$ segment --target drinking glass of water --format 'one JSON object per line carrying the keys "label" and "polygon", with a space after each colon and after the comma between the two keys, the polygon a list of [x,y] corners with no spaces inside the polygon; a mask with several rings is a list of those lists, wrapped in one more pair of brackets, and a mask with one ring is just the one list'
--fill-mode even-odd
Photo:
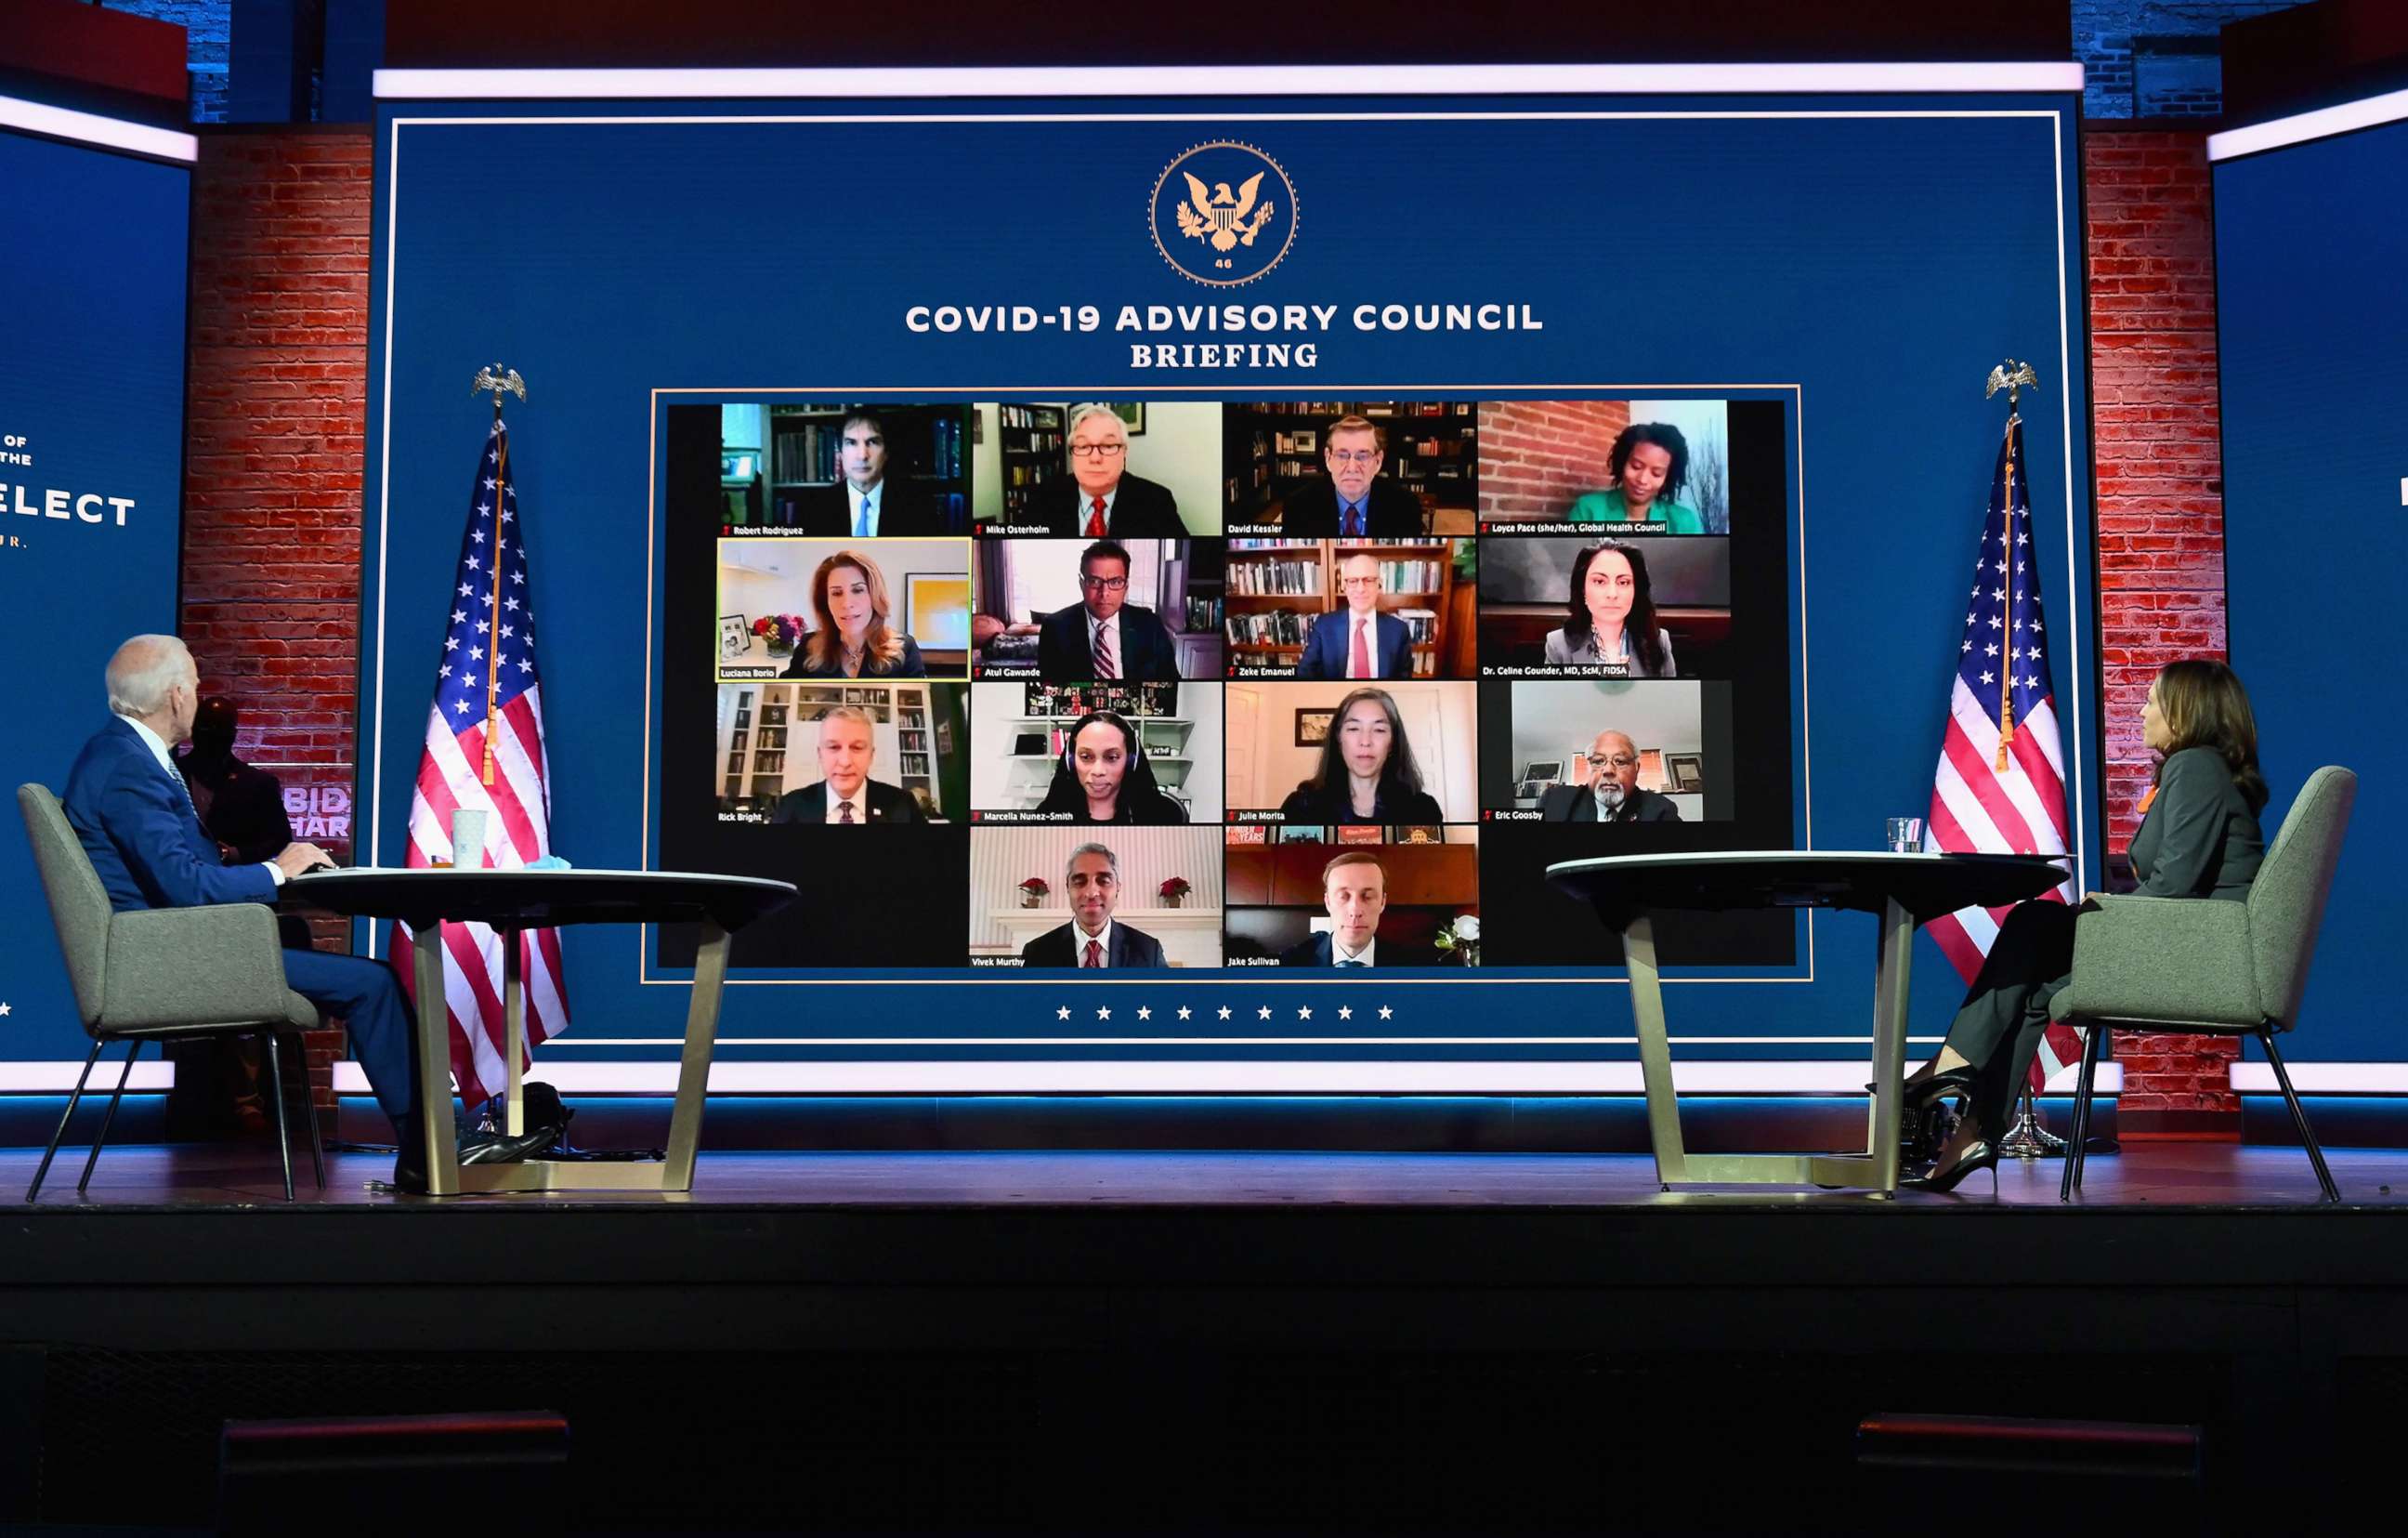
{"label": "drinking glass of water", "polygon": [[1914,817],[1889,817],[1886,822],[1886,848],[1893,853],[1907,853],[1919,852],[1923,846],[1923,819]]}

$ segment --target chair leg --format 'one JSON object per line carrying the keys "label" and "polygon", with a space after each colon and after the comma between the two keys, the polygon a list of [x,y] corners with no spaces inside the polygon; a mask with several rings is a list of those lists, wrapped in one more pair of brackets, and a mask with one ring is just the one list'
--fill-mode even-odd
{"label": "chair leg", "polygon": [[105,1043],[95,1039],[57,1128],[54,1131],[27,1192],[26,1200],[29,1204],[35,1201],[93,1067]]}
{"label": "chair leg", "polygon": [[2109,1028],[2104,1023],[2095,1021],[2088,1027],[2077,1085],[2074,1110],[2065,1152],[2065,1166],[2060,1178],[2060,1201],[2070,1201],[2081,1186],[2084,1159],[2094,1100],[2096,1070]]}
{"label": "chair leg", "polygon": [[121,1076],[93,1145],[77,1188],[79,1197],[85,1192],[102,1149],[110,1129],[132,1069],[145,1042],[137,1038],[133,1043],[121,1071]]}
{"label": "chair leg", "polygon": [[322,1190],[324,1186],[322,1143],[319,1122],[310,1095],[307,1071],[306,1038],[294,1036],[296,1063],[302,1065],[297,1085],[302,1116],[310,1133],[313,1175],[317,1187]]}
{"label": "chair leg", "polygon": [[277,1129],[285,1200],[290,1203],[296,1200],[293,1180],[291,1147],[277,1033],[269,1029],[261,1033],[266,1053],[271,1081],[270,1092],[276,1107]]}
{"label": "chair leg", "polygon": [[2320,1184],[2324,1200],[2337,1204],[2341,1200],[2339,1191],[2304,1114],[2303,1107],[2291,1083],[2271,1028],[2261,1028],[2257,1034],[2266,1052],[2288,1107],[2293,1123],[2305,1147]]}

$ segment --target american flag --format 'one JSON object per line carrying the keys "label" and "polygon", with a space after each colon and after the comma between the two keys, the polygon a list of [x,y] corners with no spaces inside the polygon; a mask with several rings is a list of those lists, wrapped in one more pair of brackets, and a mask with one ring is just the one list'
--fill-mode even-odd
{"label": "american flag", "polygon": [[[462,808],[487,811],[485,845],[477,863],[500,870],[524,867],[549,854],[549,791],[528,567],[509,467],[507,427],[496,418],[475,479],[410,815],[406,867],[424,868],[446,856],[466,867],[471,857],[451,851],[452,812]],[[500,1092],[506,1082],[503,941],[488,925],[442,925],[452,1071],[465,1101],[472,1107]],[[557,933],[539,929],[523,935],[524,1034],[531,1046],[567,1028],[567,1008]],[[405,955],[409,931],[397,924],[395,956]]]}
{"label": "american flag", "polygon": [[[2033,541],[2020,417],[2011,413],[1998,455],[1927,823],[1926,848],[1947,852],[2063,854],[2069,845],[2064,761],[2049,675],[2037,550]],[[1974,979],[2009,909],[1971,907],[1945,915],[1927,927],[1968,983]],[[2071,1028],[2051,1024],[2033,1064],[2030,1083],[2036,1090],[2058,1069],[2080,1058],[2082,1038]],[[2040,900],[2072,900],[2071,877]]]}

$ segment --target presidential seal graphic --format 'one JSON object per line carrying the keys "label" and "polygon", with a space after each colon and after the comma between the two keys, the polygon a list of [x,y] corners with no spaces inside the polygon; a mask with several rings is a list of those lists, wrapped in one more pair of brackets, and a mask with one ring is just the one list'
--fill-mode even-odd
{"label": "presidential seal graphic", "polygon": [[1168,164],[1157,181],[1151,201],[1152,235],[1157,249],[1171,266],[1192,280],[1210,286],[1235,287],[1254,281],[1277,266],[1292,245],[1297,223],[1297,198],[1284,169],[1259,148],[1236,141],[1212,141],[1191,148]]}

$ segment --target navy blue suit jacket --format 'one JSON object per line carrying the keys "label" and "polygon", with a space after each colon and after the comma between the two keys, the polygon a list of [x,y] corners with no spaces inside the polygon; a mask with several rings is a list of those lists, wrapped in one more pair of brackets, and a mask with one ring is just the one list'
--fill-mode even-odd
{"label": "navy blue suit jacket", "polygon": [[[1174,681],[1179,678],[1176,644],[1153,610],[1126,603],[1118,612],[1120,650],[1117,677],[1129,682]],[[1045,615],[1040,622],[1039,658],[1039,677],[1047,682],[1076,683],[1092,681],[1096,675],[1085,607],[1080,603]]]}
{"label": "navy blue suit jacket", "polygon": [[[1309,632],[1295,674],[1301,679],[1346,680],[1352,632],[1352,611],[1342,608],[1321,615]],[[1380,679],[1411,678],[1412,663],[1410,630],[1404,622],[1387,613],[1375,614],[1373,645],[1375,676]]]}
{"label": "navy blue suit jacket", "polygon": [[64,813],[77,833],[116,912],[252,901],[273,905],[277,884],[264,865],[224,866],[217,844],[196,816],[179,778],[160,765],[134,727],[123,718],[113,718],[81,750],[70,772],[62,800]]}

